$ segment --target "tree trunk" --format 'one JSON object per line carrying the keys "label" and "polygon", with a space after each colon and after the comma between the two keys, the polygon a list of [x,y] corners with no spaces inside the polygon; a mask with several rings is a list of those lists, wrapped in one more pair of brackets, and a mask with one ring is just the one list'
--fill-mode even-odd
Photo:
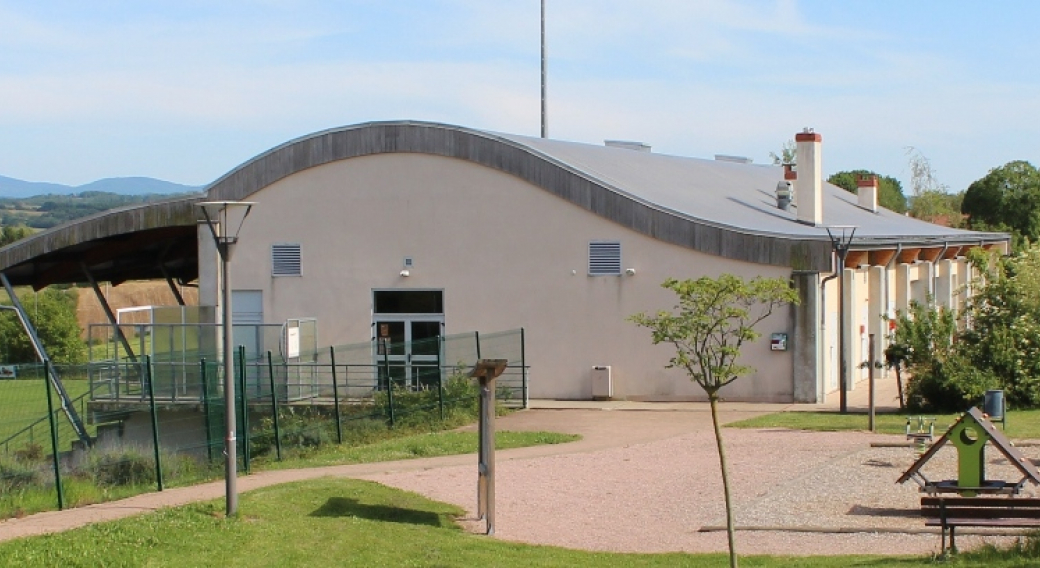
{"label": "tree trunk", "polygon": [[728,543],[730,558],[730,568],[738,568],[738,560],[735,545],[735,533],[734,520],[725,453],[719,422],[717,405],[718,401],[717,395],[713,393],[709,395],[711,414],[717,446],[725,498]]}

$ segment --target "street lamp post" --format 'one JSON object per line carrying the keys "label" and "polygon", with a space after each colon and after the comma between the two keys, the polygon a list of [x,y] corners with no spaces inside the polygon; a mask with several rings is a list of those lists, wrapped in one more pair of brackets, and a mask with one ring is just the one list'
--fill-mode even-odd
{"label": "street lamp post", "polygon": [[826,229],[837,258],[837,267],[839,306],[839,406],[840,414],[847,414],[847,391],[848,383],[845,328],[844,272],[846,258],[857,227],[853,226],[833,226]]}
{"label": "street lamp post", "polygon": [[222,292],[221,305],[223,340],[222,354],[224,373],[225,422],[225,471],[226,493],[226,518],[237,515],[237,447],[233,350],[233,346],[230,273],[229,268],[234,247],[237,243],[240,230],[254,203],[233,201],[198,202],[198,205],[213,236],[221,261],[221,280]]}

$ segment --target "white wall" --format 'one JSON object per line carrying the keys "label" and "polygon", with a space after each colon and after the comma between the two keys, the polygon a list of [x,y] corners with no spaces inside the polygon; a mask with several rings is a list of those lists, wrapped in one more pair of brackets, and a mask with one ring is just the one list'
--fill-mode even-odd
{"label": "white wall", "polygon": [[[243,229],[232,267],[234,288],[263,290],[266,321],[277,322],[292,317],[318,317],[320,345],[335,345],[368,341],[371,337],[372,288],[444,289],[446,333],[527,328],[527,363],[532,366],[531,396],[550,398],[591,398],[589,371],[593,365],[613,365],[616,379],[615,396],[667,400],[703,398],[702,392],[679,371],[663,369],[672,353],[670,347],[650,345],[650,332],[624,320],[630,314],[673,307],[675,295],[659,286],[666,277],[684,278],[731,273],[743,276],[789,277],[790,270],[727,260],[665,243],[624,228],[509,175],[461,160],[418,154],[381,154],[342,161],[302,171],[247,198],[257,203]],[[792,352],[770,352],[767,337],[773,332],[793,332],[788,310],[781,310],[759,327],[766,337],[745,349],[747,363],[758,368],[757,374],[737,381],[722,394],[731,400],[786,401],[792,399]],[[587,277],[587,249],[589,240],[620,240],[623,267],[636,269],[635,276]],[[301,243],[303,277],[271,278],[270,245],[285,242]],[[399,277],[405,256],[415,259],[410,278]]]}

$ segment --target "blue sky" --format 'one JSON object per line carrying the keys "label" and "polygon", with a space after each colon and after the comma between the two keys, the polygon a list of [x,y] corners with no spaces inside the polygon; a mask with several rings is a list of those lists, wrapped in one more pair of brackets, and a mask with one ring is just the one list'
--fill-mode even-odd
{"label": "blue sky", "polygon": [[[203,186],[252,156],[297,136],[332,127],[375,120],[417,119],[537,136],[539,132],[539,0],[342,0],[0,1],[0,175],[76,185],[106,177],[145,176]],[[665,153],[711,158],[715,154],[744,155],[760,163],[805,126],[824,135],[824,173],[865,167],[900,179],[909,193],[906,149],[913,146],[929,159],[939,180],[956,192],[1008,160],[1040,161],[1040,40],[1036,34],[1040,3],[1024,0],[987,3],[952,0],[548,0],[549,127],[550,137],[599,144],[605,139],[640,140]]]}

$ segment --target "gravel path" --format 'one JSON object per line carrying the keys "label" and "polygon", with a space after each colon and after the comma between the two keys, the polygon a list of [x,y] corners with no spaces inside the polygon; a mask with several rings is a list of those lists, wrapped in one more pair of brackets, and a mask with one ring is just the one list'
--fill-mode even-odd
{"label": "gravel path", "polygon": [[[727,551],[725,531],[701,532],[702,527],[725,529],[725,509],[714,439],[707,412],[658,413],[686,425],[686,433],[631,443],[620,440],[616,446],[556,455],[497,461],[496,538],[588,550],[626,552]],[[917,459],[910,448],[873,448],[871,442],[903,442],[902,437],[847,433],[723,429],[739,532],[736,546],[741,554],[928,554],[939,550],[939,534],[925,531],[918,513],[920,495],[915,484],[896,485],[895,480]],[[386,472],[362,477],[462,506],[468,510],[467,528],[477,533],[484,525],[473,520],[476,504],[474,466],[470,464],[411,472]],[[587,429],[589,425],[604,421],[642,431],[640,413],[617,412],[600,416],[565,412],[567,423],[554,424],[547,429],[562,431]],[[924,469],[930,480],[956,477],[956,451],[946,447]],[[997,453],[991,450],[987,473],[992,478],[1020,479]],[[509,427],[516,429],[547,424],[544,411],[532,411]],[[984,541],[1007,542],[1007,538],[964,536],[957,540],[962,550]],[[1024,448],[1027,457],[1037,458],[1037,448]]]}
{"label": "gravel path", "polygon": [[[496,463],[496,539],[590,550],[635,552],[726,551],[725,531],[701,532],[702,527],[724,527],[726,514],[710,415],[705,408],[676,411],[534,410],[515,413],[499,421],[498,430],[548,430],[583,434],[581,442],[498,452]],[[901,437],[866,434],[724,429],[738,529],[737,544],[740,554],[926,554],[939,550],[938,534],[906,534],[885,531],[922,531],[924,522],[916,515],[920,496],[914,484],[896,485],[895,481],[916,459],[910,448],[872,448],[871,442],[901,442]],[[240,491],[289,481],[326,476],[345,476],[372,480],[461,506],[469,512],[462,524],[476,533],[483,525],[473,520],[476,503],[476,458],[469,455],[361,465],[267,472],[239,478]],[[126,500],[0,522],[0,540],[64,530],[81,525],[224,495],[222,482],[137,496]],[[941,451],[924,470],[931,480],[955,477],[955,452],[950,449]],[[986,470],[991,478],[1018,479],[994,450]],[[762,412],[742,410],[725,412],[725,420],[736,420]],[[981,541],[982,537],[959,537],[962,550]],[[1036,460],[1039,448],[1027,447],[1022,452]]]}

